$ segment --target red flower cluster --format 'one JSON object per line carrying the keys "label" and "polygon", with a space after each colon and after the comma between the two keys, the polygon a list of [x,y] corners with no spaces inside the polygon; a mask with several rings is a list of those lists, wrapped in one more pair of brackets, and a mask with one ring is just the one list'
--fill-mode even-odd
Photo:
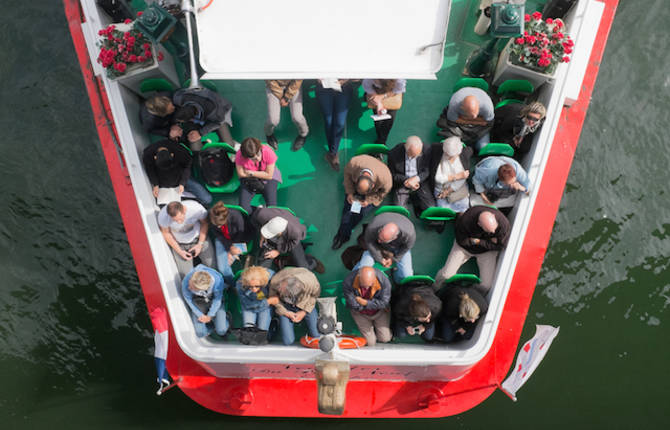
{"label": "red flower cluster", "polygon": [[[135,29],[134,27],[126,31],[120,31],[113,24],[104,29],[102,29],[97,33],[103,38],[99,41],[100,51],[97,61],[106,69],[109,77],[116,77],[122,75],[127,71],[129,65],[136,63],[143,63],[153,58],[151,48],[151,44],[144,34]],[[125,24],[133,22],[126,19]]]}
{"label": "red flower cluster", "polygon": [[541,71],[552,70],[558,63],[570,61],[568,55],[573,51],[574,43],[568,36],[561,31],[564,27],[562,20],[549,18],[543,21],[541,12],[536,12],[524,15],[525,29],[523,36],[514,39],[511,49],[510,59],[513,63]]}

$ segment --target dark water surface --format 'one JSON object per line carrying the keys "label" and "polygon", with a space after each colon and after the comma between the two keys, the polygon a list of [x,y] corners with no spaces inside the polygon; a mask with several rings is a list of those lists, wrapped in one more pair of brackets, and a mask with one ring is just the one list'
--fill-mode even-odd
{"label": "dark water surface", "polygon": [[[314,426],[313,420],[273,420],[222,416],[205,410],[175,389],[158,399],[154,394],[151,328],[96,133],[86,92],[59,0],[43,0],[36,2],[14,2],[3,9],[5,22],[0,27],[0,107],[2,194],[0,227],[0,428],[255,428],[260,425],[301,428]],[[456,417],[422,422],[402,420],[384,423],[398,428],[416,425],[431,428],[499,428],[668,429],[668,393],[670,353],[668,326],[670,295],[670,219],[667,192],[669,156],[665,133],[670,112],[670,58],[666,55],[670,14],[667,0],[621,0],[592,101],[523,336],[532,336],[535,322],[561,325],[561,332],[544,361],[514,404],[498,391],[474,410]],[[380,422],[331,420],[318,423],[328,427],[369,426]]]}

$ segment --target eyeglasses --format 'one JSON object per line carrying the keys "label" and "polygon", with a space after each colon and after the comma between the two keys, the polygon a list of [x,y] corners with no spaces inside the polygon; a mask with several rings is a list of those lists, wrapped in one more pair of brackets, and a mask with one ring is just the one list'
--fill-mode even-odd
{"label": "eyeglasses", "polygon": [[537,122],[541,120],[541,118],[540,117],[527,115],[526,118],[528,121],[533,122]]}

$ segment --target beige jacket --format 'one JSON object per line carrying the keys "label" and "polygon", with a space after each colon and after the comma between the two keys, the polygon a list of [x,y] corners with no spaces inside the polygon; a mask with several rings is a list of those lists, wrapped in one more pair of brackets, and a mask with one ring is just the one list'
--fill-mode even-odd
{"label": "beige jacket", "polygon": [[292,100],[294,96],[298,93],[302,83],[302,80],[266,80],[266,85],[269,90],[279,99],[285,98],[288,101]]}
{"label": "beige jacket", "polygon": [[295,306],[308,313],[312,311],[316,303],[316,299],[320,296],[320,286],[319,282],[314,274],[306,268],[290,267],[286,267],[275,274],[270,280],[269,297],[280,297],[280,302],[275,307],[276,313],[281,316],[286,315],[287,311],[282,302],[285,298],[279,294],[279,285],[285,280],[289,278],[294,277],[304,284],[304,288],[295,301]]}
{"label": "beige jacket", "polygon": [[393,184],[392,180],[392,176],[387,165],[376,158],[368,155],[360,155],[352,158],[346,166],[344,170],[344,188],[346,194],[354,194],[356,182],[360,176],[363,169],[369,169],[372,173],[372,177],[374,185],[370,192],[366,196],[366,201],[376,206],[380,205],[386,195],[391,189]]}

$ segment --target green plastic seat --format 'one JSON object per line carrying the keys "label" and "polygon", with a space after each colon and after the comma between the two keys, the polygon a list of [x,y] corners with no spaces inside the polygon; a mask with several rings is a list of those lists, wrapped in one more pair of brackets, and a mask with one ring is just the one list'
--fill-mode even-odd
{"label": "green plastic seat", "polygon": [[477,275],[471,274],[456,274],[444,281],[445,285],[446,284],[457,282],[461,282],[474,284],[478,284],[481,282],[479,277]]}
{"label": "green plastic seat", "polygon": [[416,281],[429,283],[431,284],[434,283],[434,279],[430,276],[426,275],[414,275],[406,277],[401,281],[400,281],[398,285],[404,285],[413,282],[418,282]]}
{"label": "green plastic seat", "polygon": [[237,210],[244,214],[244,215],[249,216],[248,212],[242,207],[238,205],[229,204],[225,204],[225,205],[228,209],[232,209]]}
{"label": "green plastic seat", "polygon": [[140,92],[142,93],[166,91],[173,91],[174,89],[173,85],[165,79],[161,78],[152,78],[143,80],[140,86]]}
{"label": "green plastic seat", "polygon": [[484,91],[489,91],[489,84],[485,80],[481,78],[464,77],[459,79],[456,83],[453,88],[453,93],[463,88],[468,87],[474,87],[482,89]]}
{"label": "green plastic seat", "polygon": [[452,220],[456,218],[457,214],[456,212],[449,208],[443,207],[430,207],[421,212],[420,219],[428,221],[448,221]]}
{"label": "green plastic seat", "polygon": [[389,151],[388,146],[381,144],[361,144],[357,149],[355,153],[356,156],[361,155],[371,155],[382,154],[386,155]]}
{"label": "green plastic seat", "polygon": [[524,98],[530,95],[534,92],[534,87],[530,81],[526,80],[506,80],[499,86],[497,90],[497,94],[503,99],[513,98],[517,93],[521,93],[524,97]]}
{"label": "green plastic seat", "polygon": [[400,206],[390,205],[383,205],[385,206],[381,206],[375,211],[374,216],[381,215],[379,214],[386,213],[390,213],[388,212],[397,213],[403,215],[409,218],[410,214],[409,210],[404,207]]}
{"label": "green plastic seat", "polygon": [[482,156],[499,155],[503,155],[511,157],[514,155],[514,150],[512,146],[508,144],[502,143],[489,143],[480,150],[478,154],[481,158]]}
{"label": "green plastic seat", "polygon": [[509,104],[524,104],[525,102],[521,100],[515,99],[506,99],[499,102],[495,105],[495,109],[496,109],[500,108]]}
{"label": "green plastic seat", "polygon": [[[219,91],[218,90],[216,86],[212,81],[206,80],[199,80],[199,82],[200,86],[211,90],[215,92]],[[184,82],[183,87],[184,88],[188,88],[191,82],[190,78],[188,80]]]}
{"label": "green plastic seat", "polygon": [[[240,182],[235,169],[232,177],[226,184],[219,186],[212,186],[205,183],[205,187],[206,187],[210,193],[233,193],[239,188]],[[211,148],[223,148],[228,154],[236,152],[233,147],[228,144],[224,142],[208,142],[202,147],[201,152]]]}

